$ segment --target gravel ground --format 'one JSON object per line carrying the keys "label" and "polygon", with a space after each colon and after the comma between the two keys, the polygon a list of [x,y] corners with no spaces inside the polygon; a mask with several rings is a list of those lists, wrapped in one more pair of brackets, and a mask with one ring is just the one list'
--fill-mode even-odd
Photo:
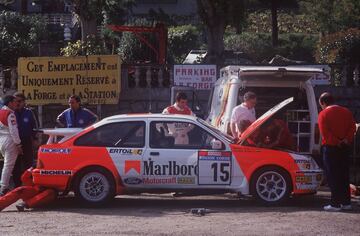
{"label": "gravel ground", "polygon": [[[170,194],[146,194],[127,196],[119,196],[107,207],[92,209],[80,207],[73,197],[62,198],[45,208],[17,212],[14,204],[0,213],[0,235],[97,235],[101,234],[106,235],[360,235],[360,208],[357,198],[353,200],[354,210],[347,212],[323,212],[321,208],[329,202],[329,191],[320,191],[317,195],[298,197],[290,200],[286,205],[277,207],[268,207],[262,206],[250,199],[244,198],[240,199],[231,194],[206,196],[186,197],[174,197]],[[203,216],[195,215],[189,211],[193,208],[205,208],[210,211]]]}

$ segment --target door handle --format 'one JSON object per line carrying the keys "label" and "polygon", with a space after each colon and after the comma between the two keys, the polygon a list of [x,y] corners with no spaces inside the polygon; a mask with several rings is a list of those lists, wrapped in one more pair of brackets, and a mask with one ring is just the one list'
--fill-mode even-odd
{"label": "door handle", "polygon": [[160,153],[158,152],[150,152],[150,155],[155,156],[159,156]]}

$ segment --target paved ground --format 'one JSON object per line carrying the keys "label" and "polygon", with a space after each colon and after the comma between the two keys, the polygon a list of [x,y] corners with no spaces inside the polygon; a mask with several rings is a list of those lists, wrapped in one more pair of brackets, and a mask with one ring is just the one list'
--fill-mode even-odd
{"label": "paved ground", "polygon": [[[14,205],[7,208],[0,214],[0,235],[97,235],[101,234],[110,235],[360,235],[360,208],[356,199],[353,202],[354,210],[349,212],[338,212],[334,213],[322,211],[322,206],[328,202],[329,191],[322,191],[314,196],[308,196],[292,199],[288,204],[278,207],[264,207],[249,199],[240,199],[231,194],[193,197],[174,197],[170,194],[155,195],[147,194],[117,197],[108,207],[95,209],[80,208],[73,197],[62,198],[45,208],[21,212],[17,212]],[[190,208],[208,208],[211,212],[201,217],[190,213]]]}

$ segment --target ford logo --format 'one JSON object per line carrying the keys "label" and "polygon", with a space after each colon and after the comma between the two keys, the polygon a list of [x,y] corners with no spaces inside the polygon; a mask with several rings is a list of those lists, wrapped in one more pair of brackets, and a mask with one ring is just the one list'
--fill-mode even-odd
{"label": "ford logo", "polygon": [[133,185],[141,184],[142,182],[142,180],[138,178],[134,177],[129,177],[131,178],[125,178],[124,181],[126,184]]}

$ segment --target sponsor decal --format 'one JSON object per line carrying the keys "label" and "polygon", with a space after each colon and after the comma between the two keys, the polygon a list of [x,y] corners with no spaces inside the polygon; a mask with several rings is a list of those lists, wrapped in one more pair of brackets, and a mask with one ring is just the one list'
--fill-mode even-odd
{"label": "sponsor decal", "polygon": [[312,176],[296,176],[295,181],[301,183],[311,183],[312,181]]}
{"label": "sponsor decal", "polygon": [[261,152],[261,149],[255,148],[247,147],[243,146],[245,147],[236,147],[232,148],[232,151],[235,152],[251,152],[249,153],[256,152]]}
{"label": "sponsor decal", "polygon": [[41,152],[44,153],[50,153],[65,154],[69,154],[71,151],[71,149],[65,148],[41,148]]}
{"label": "sponsor decal", "polygon": [[310,161],[306,160],[294,160],[297,165],[298,165],[300,169],[309,169],[311,168],[311,164]]}
{"label": "sponsor decal", "polygon": [[199,156],[214,156],[227,157],[231,157],[231,152],[227,152],[213,151],[199,151]]}
{"label": "sponsor decal", "polygon": [[130,170],[133,170],[131,169],[135,170],[139,175],[141,172],[141,161],[139,160],[125,160],[125,169],[124,171],[126,175]]}
{"label": "sponsor decal", "polygon": [[296,188],[300,190],[316,190],[318,186],[317,184],[308,184],[300,183],[296,183]]}
{"label": "sponsor decal", "polygon": [[132,149],[116,148],[110,148],[109,151],[109,153],[114,153],[126,155],[142,155],[143,150],[141,149]]}
{"label": "sponsor decal", "polygon": [[179,164],[178,165],[176,161],[169,161],[168,164],[154,164],[154,161],[150,160],[148,161],[144,161],[144,165],[143,174],[146,175],[155,175],[159,176],[164,175],[172,175],[179,176],[177,175],[186,176],[196,175],[198,171],[198,167],[193,165],[185,165]]}
{"label": "sponsor decal", "polygon": [[140,178],[134,177],[128,177],[130,178],[125,178],[124,181],[124,183],[131,185],[137,185],[142,183],[143,182]]}
{"label": "sponsor decal", "polygon": [[72,171],[70,170],[40,170],[40,175],[72,175]]}
{"label": "sponsor decal", "polygon": [[177,177],[177,183],[180,184],[195,184],[195,177]]}
{"label": "sponsor decal", "polygon": [[172,177],[168,178],[143,178],[143,183],[146,184],[176,184],[176,177]]}

